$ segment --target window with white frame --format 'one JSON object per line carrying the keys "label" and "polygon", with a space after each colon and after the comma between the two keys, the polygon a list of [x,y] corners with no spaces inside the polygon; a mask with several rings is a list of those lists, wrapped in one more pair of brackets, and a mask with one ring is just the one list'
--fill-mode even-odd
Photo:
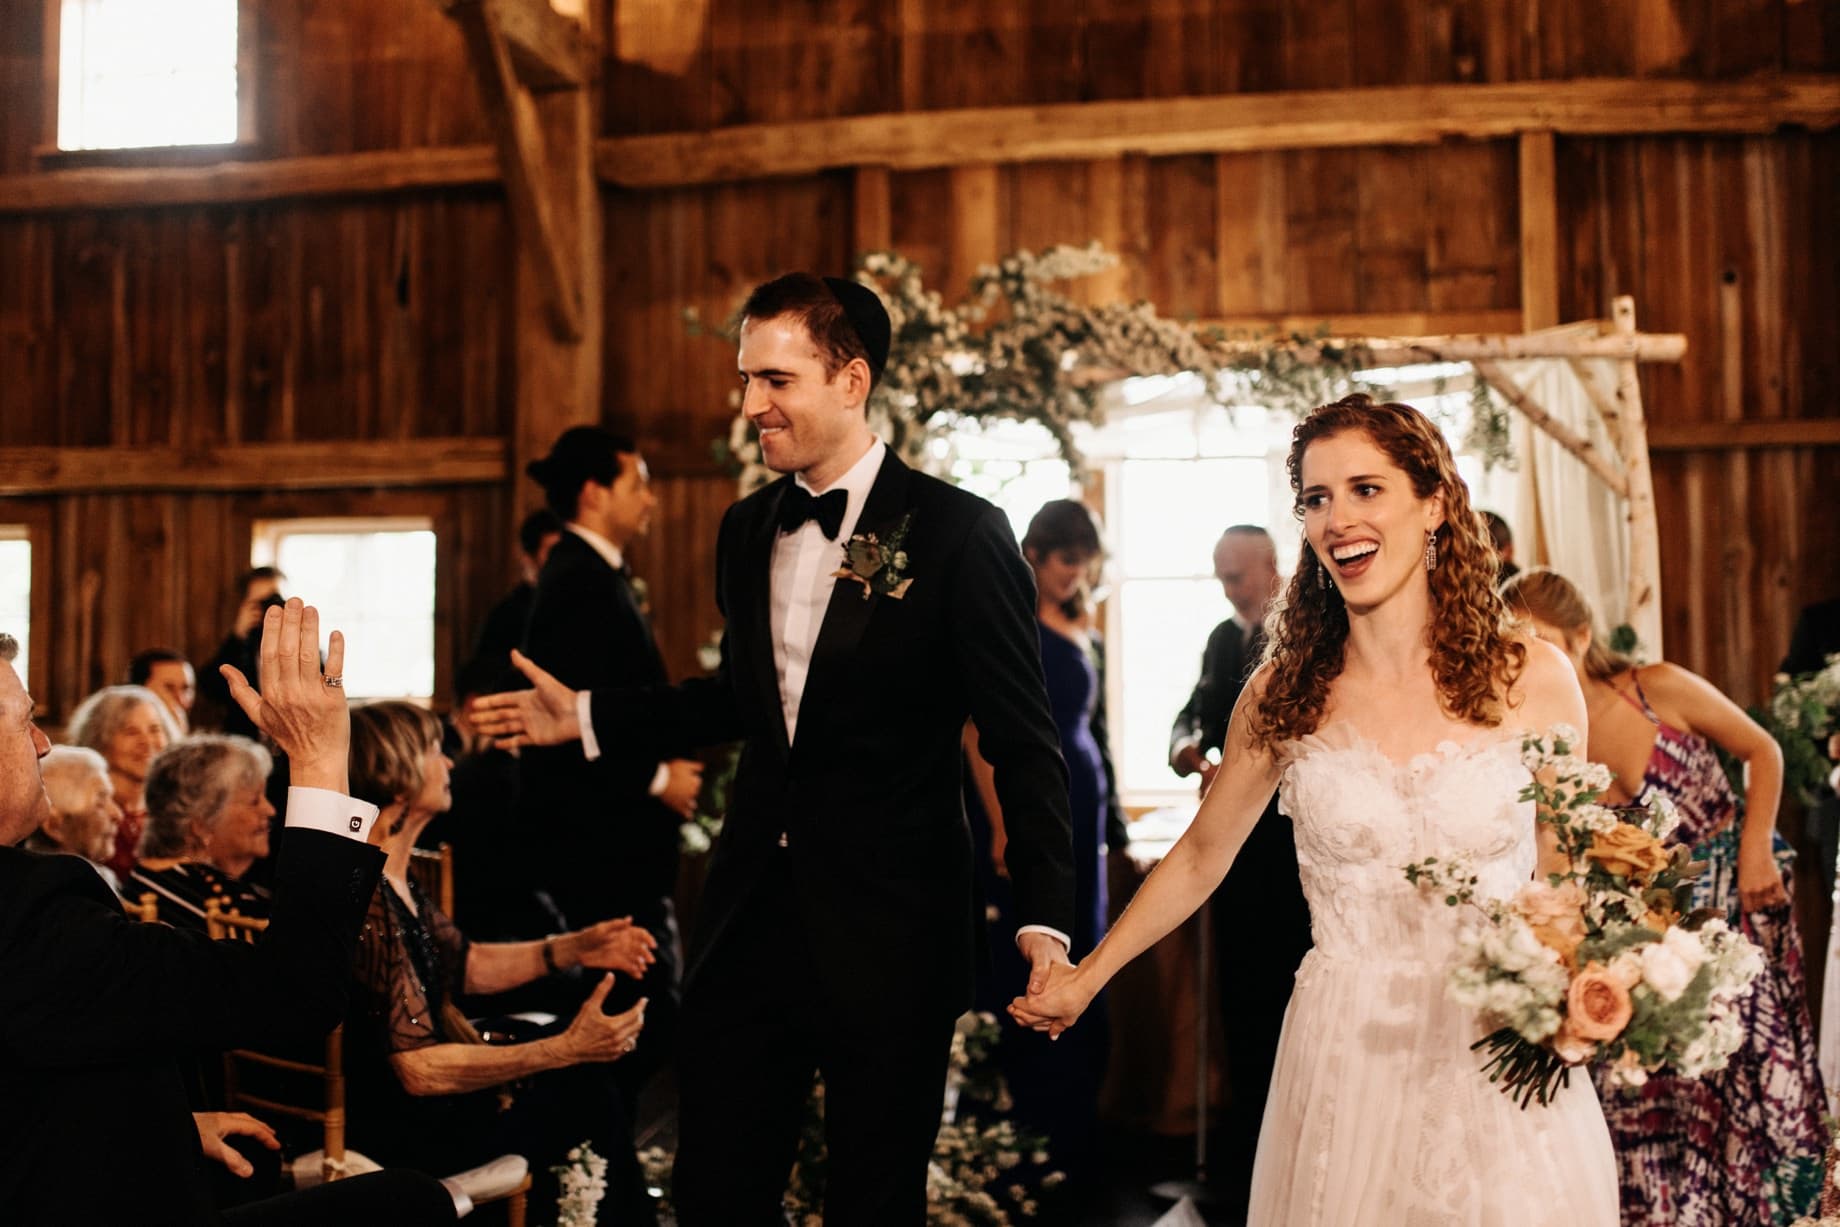
{"label": "window with white frame", "polygon": [[287,577],[283,591],[305,599],[319,609],[323,652],[333,628],[343,632],[347,647],[343,671],[347,694],[354,698],[429,698],[433,696],[435,665],[434,634],[436,539],[431,522],[423,517],[269,520],[255,525],[252,564],[277,566]]}
{"label": "window with white frame", "polygon": [[[1103,516],[1109,549],[1105,626],[1109,728],[1120,793],[1126,805],[1149,806],[1194,800],[1194,781],[1177,778],[1167,765],[1169,729],[1199,676],[1201,654],[1212,629],[1232,612],[1212,571],[1212,549],[1226,526],[1245,523],[1263,526],[1273,535],[1283,576],[1294,568],[1301,542],[1285,467],[1294,417],[1250,405],[1227,410],[1206,400],[1195,377],[1128,379],[1108,392],[1107,425],[1094,431],[1076,427],[1076,438],[1090,466],[1103,472]],[[955,480],[1006,510],[1019,538],[1041,503],[1069,495],[1069,474],[1046,430],[1032,423],[965,423],[939,448],[949,451]],[[1463,373],[1430,368],[1364,373],[1376,382],[1398,380],[1402,395],[1422,409],[1461,421],[1469,394]],[[1516,520],[1518,492],[1513,472],[1486,468],[1452,436],[1452,447],[1475,504]]]}
{"label": "window with white frame", "polygon": [[58,40],[58,92],[57,145],[63,150],[80,150],[233,143],[239,139],[238,0],[62,0]]}
{"label": "window with white frame", "polygon": [[12,635],[19,643],[19,652],[13,664],[22,682],[29,688],[31,586],[32,568],[32,544],[25,526],[0,524],[0,631]]}

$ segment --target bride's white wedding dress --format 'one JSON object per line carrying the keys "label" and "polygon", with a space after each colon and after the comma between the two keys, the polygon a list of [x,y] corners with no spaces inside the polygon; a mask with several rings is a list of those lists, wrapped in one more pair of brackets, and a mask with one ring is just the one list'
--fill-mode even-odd
{"label": "bride's white wedding dress", "polygon": [[1577,1070],[1550,1106],[1518,1107],[1480,1072],[1483,1057],[1469,1047],[1484,1031],[1474,1012],[1450,1002],[1445,989],[1461,915],[1422,896],[1401,873],[1408,862],[1459,851],[1473,858],[1484,894],[1505,897],[1531,878],[1536,862],[1534,806],[1517,798],[1531,777],[1519,761],[1519,738],[1494,734],[1395,763],[1343,725],[1283,746],[1280,803],[1293,822],[1303,886],[1310,906],[1315,947],[1300,966],[1282,1035],[1256,1161],[1248,1223],[1258,1227],[1614,1227],[1618,1220],[1618,1184],[1612,1145],[1590,1077]]}

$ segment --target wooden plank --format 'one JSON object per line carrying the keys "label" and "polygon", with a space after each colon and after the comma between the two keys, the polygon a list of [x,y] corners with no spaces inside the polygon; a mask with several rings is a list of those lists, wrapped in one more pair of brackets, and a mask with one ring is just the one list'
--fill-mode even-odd
{"label": "wooden plank", "polygon": [[1554,135],[1551,131],[1523,132],[1518,139],[1521,295],[1524,330],[1530,332],[1559,325],[1558,229]]}
{"label": "wooden plank", "polygon": [[858,167],[853,174],[851,250],[855,254],[886,250],[892,246],[892,209],[890,195],[890,174],[886,167]]}
{"label": "wooden plank", "polygon": [[1795,449],[1840,447],[1840,418],[1777,418],[1743,421],[1649,422],[1648,440],[1651,451],[1720,451],[1732,449]]}
{"label": "wooden plank", "polygon": [[441,437],[404,440],[350,440],[187,447],[29,447],[0,449],[0,495],[88,492],[319,489],[456,485],[503,482],[509,478],[509,453],[506,439]]}
{"label": "wooden plank", "polygon": [[500,177],[496,152],[488,145],[382,151],[225,163],[194,167],[90,168],[0,177],[0,214],[146,208],[182,205],[247,203],[297,198],[376,195],[407,191],[498,183]]}
{"label": "wooden plank", "polygon": [[908,170],[982,162],[1094,159],[1134,153],[1164,155],[1351,146],[1435,144],[1447,139],[1503,137],[1538,128],[1569,136],[1677,132],[1762,133],[1793,123],[1821,131],[1840,124],[1840,76],[1810,75],[1724,82],[1587,80],[1316,90],[1206,97],[978,108],[864,116],[606,139],[596,146],[600,177],[633,188],[803,174],[864,164]]}
{"label": "wooden plank", "polygon": [[[518,80],[530,89],[541,91],[580,87],[589,80],[589,45],[580,22],[558,13],[547,0],[488,0],[492,17],[507,42]],[[445,0],[445,6],[451,13],[456,6],[455,0]]]}

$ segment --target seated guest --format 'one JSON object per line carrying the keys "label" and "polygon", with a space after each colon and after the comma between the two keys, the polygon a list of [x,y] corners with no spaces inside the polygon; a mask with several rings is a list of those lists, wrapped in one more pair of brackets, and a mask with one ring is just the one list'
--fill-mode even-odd
{"label": "seated guest", "polygon": [[[434,1223],[454,1221],[454,1200],[417,1173],[391,1172],[359,1177],[221,1215],[211,1201],[203,1167],[208,1157],[233,1166],[218,1129],[208,1138],[186,1102],[178,1061],[201,1052],[240,1046],[272,1047],[322,1038],[342,1014],[352,948],[384,857],[369,845],[376,809],[345,796],[348,722],[342,691],[323,682],[317,661],[318,616],[297,603],[267,620],[274,647],[265,664],[261,698],[237,675],[236,692],[247,714],[292,754],[295,766],[276,906],[264,938],[255,944],[219,943],[166,926],[132,923],[98,876],[72,857],[39,855],[12,846],[44,824],[48,804],[37,766],[50,744],[32,721],[32,703],[11,663],[18,644],[0,634],[0,1104],[0,1216],[11,1224]],[[343,659],[343,641],[335,633],[330,656],[335,674]]]}
{"label": "seated guest", "polygon": [[552,1169],[585,1140],[608,1162],[608,1187],[597,1218],[601,1224],[649,1224],[655,1220],[630,1142],[631,1133],[607,1066],[633,1051],[643,1025],[646,1000],[615,1016],[601,1009],[614,977],[603,975],[567,1029],[526,1042],[487,1046],[455,1005],[458,995],[500,993],[566,968],[616,969],[640,979],[652,961],[653,938],[624,917],[539,941],[472,944],[408,877],[411,851],[427,823],[450,806],[449,771],[439,719],[410,703],[385,701],[353,709],[350,773],[357,796],[376,798],[387,861],[360,938],[345,1045],[350,1144],[378,1162],[443,1175],[467,1169],[506,1153],[522,1154],[530,1164],[533,1204],[554,1205],[559,1187]]}
{"label": "seated guest", "polygon": [[133,867],[146,814],[145,783],[153,758],[181,736],[159,697],[143,686],[109,686],[88,697],[73,713],[66,736],[71,743],[101,752],[108,765],[116,802],[122,813],[114,845],[107,862],[120,878],[125,878]]}
{"label": "seated guest", "polygon": [[270,910],[270,892],[240,879],[255,859],[269,851],[269,818],[276,812],[263,793],[271,766],[270,754],[259,745],[239,736],[201,734],[163,751],[151,764],[146,789],[148,812],[139,857],[123,888],[132,897],[144,891],[155,893],[160,919],[177,927],[204,930],[209,901],[216,900],[221,911],[235,910],[247,916],[266,917]]}
{"label": "seated guest", "polygon": [[146,687],[160,698],[182,736],[190,733],[190,714],[197,695],[196,676],[192,664],[179,653],[166,649],[150,649],[137,654],[129,663],[128,684]]}
{"label": "seated guest", "polygon": [[94,750],[73,746],[53,747],[41,763],[41,775],[50,807],[39,830],[29,837],[24,846],[36,852],[73,854],[88,860],[112,889],[119,889],[121,883],[106,861],[113,851],[116,829],[121,816],[105,760]]}

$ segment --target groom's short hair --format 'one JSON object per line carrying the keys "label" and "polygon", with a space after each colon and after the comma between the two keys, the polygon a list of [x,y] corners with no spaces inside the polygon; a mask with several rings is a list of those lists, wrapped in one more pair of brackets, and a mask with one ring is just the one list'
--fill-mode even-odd
{"label": "groom's short hair", "polygon": [[[819,353],[827,378],[832,378],[851,361],[860,357],[869,368],[872,389],[882,376],[887,347],[887,319],[885,311],[880,312],[880,353],[873,352],[865,341],[863,326],[872,326],[873,320],[859,323],[834,287],[839,279],[823,278],[810,273],[797,272],[786,274],[755,287],[739,312],[743,324],[783,318],[795,319],[804,326]],[[863,287],[862,294],[873,296],[874,292]],[[847,289],[856,283],[844,283]]]}

